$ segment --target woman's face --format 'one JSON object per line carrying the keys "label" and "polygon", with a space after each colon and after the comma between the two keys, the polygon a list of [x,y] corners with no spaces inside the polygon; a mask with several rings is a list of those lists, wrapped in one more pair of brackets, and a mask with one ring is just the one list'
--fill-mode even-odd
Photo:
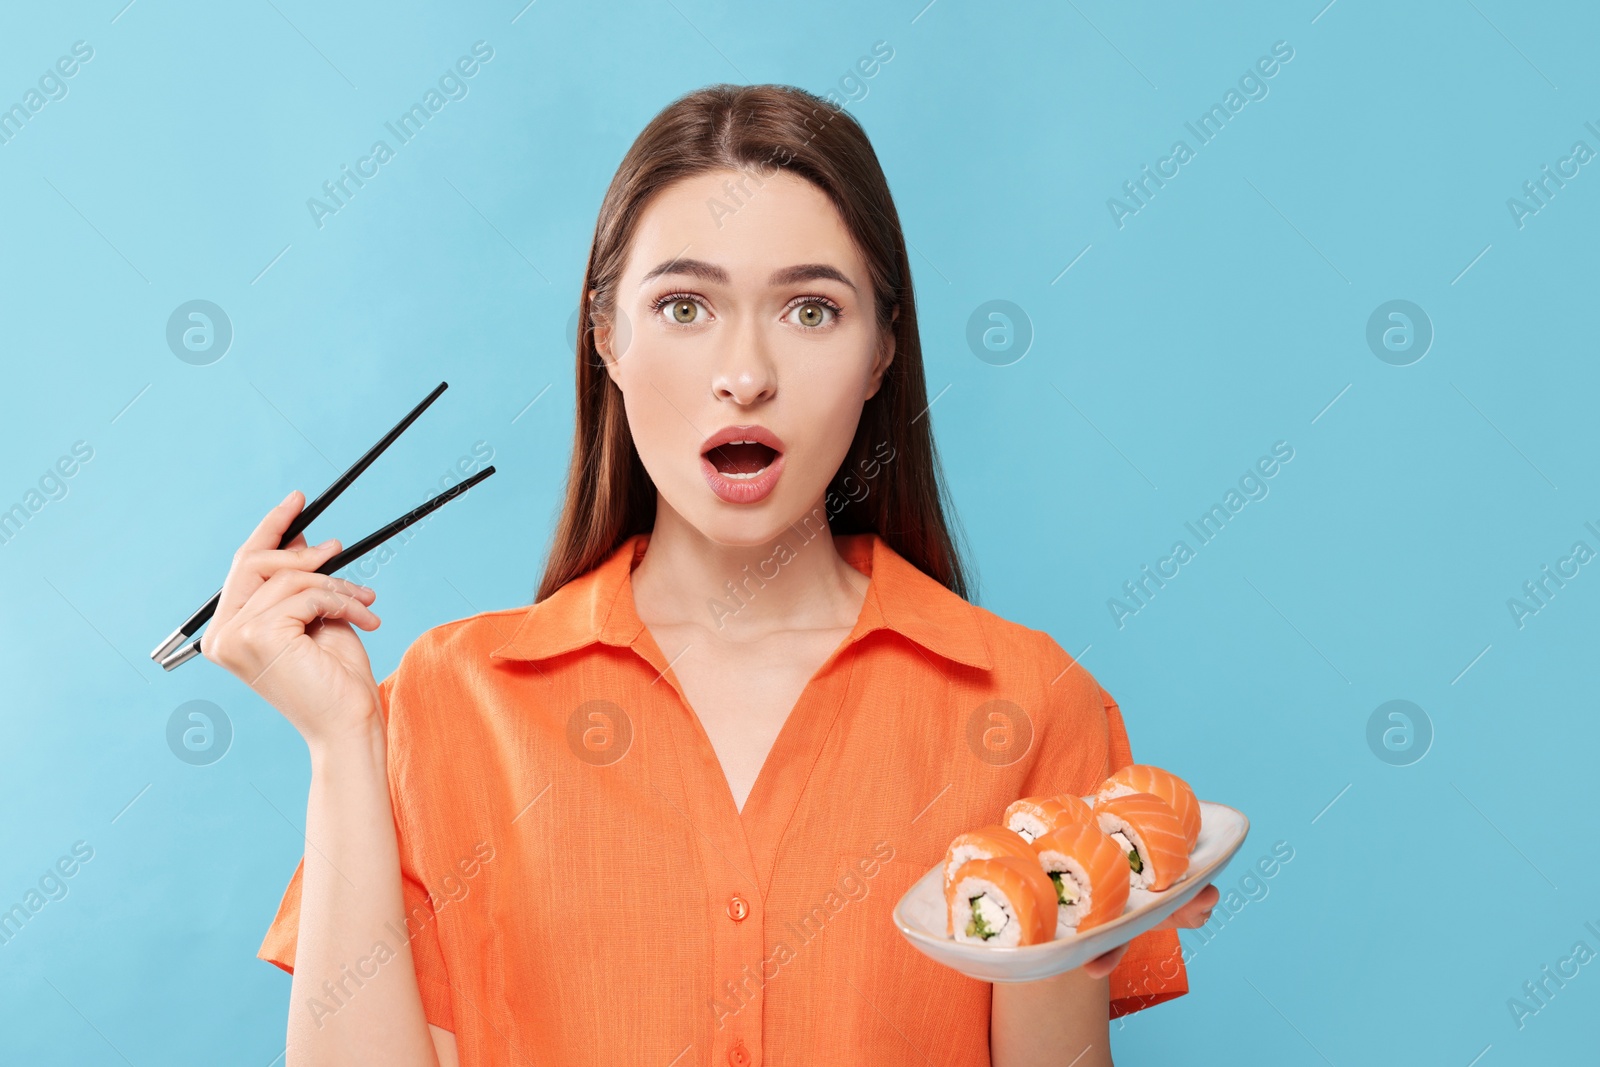
{"label": "woman's face", "polygon": [[828,197],[809,182],[779,169],[764,179],[734,171],[717,171],[681,180],[656,194],[641,218],[616,294],[616,328],[598,327],[595,340],[620,391],[635,445],[665,507],[716,543],[752,546],[771,542],[809,513],[824,520],[823,497],[851,444],[865,401],[876,393],[893,354],[893,333],[878,330],[867,267]]}

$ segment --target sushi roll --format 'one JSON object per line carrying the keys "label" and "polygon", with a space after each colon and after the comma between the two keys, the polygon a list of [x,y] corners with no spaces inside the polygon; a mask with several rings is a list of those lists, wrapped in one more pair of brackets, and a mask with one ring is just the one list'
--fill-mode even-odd
{"label": "sushi roll", "polygon": [[1188,851],[1192,851],[1196,844],[1201,826],[1201,813],[1199,801],[1192,789],[1183,779],[1160,767],[1142,764],[1131,764],[1120,769],[1107,778],[1095,795],[1094,803],[1117,796],[1138,792],[1154,794],[1167,802],[1178,816],[1184,832]]}
{"label": "sushi roll", "polygon": [[1037,860],[1003,855],[995,858],[970,860],[961,866],[945,891],[948,917],[947,931],[957,942],[1002,947],[1014,947],[1043,943],[1054,938],[1057,920],[1054,888]]}
{"label": "sushi roll", "polygon": [[1015,832],[1001,825],[990,825],[958,835],[951,843],[947,850],[944,866],[944,885],[948,887],[958,868],[969,860],[993,858],[1008,855],[1033,862],[1034,854],[1031,844]]}
{"label": "sushi roll", "polygon": [[1121,916],[1129,897],[1131,881],[1128,859],[1122,849],[1094,823],[1084,822],[1063,826],[1040,837],[1032,845],[1042,869],[1051,880],[1056,894],[1059,932],[1072,927],[1082,932]]}
{"label": "sushi roll", "polygon": [[1177,881],[1187,872],[1189,854],[1180,820],[1169,804],[1158,796],[1147,793],[1130,793],[1104,800],[1094,809],[1099,827],[1122,850],[1128,861],[1131,887],[1156,891],[1164,890]]}
{"label": "sushi roll", "polygon": [[1007,827],[1017,833],[1030,844],[1039,837],[1057,828],[1076,822],[1093,821],[1094,817],[1089,805],[1078,796],[1066,794],[1052,797],[1027,797],[1016,800],[1006,808],[1002,820]]}

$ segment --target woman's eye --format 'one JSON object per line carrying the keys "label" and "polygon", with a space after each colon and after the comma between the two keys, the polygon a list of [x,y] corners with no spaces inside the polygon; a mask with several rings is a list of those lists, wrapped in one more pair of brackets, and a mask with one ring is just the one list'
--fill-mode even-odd
{"label": "woman's eye", "polygon": [[794,309],[797,322],[804,327],[813,328],[824,325],[831,320],[835,313],[832,308],[817,301],[808,301],[797,305]]}
{"label": "woman's eye", "polygon": [[698,302],[688,299],[677,299],[670,304],[670,309],[673,319],[680,324],[689,324],[696,321],[699,308]]}

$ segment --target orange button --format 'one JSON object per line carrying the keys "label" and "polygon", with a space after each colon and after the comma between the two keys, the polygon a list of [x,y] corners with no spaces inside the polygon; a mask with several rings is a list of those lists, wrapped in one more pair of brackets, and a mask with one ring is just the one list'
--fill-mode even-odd
{"label": "orange button", "polygon": [[728,1059],[731,1067],[749,1067],[751,1058],[741,1039],[736,1038],[729,1050]]}
{"label": "orange button", "polygon": [[736,922],[744,921],[749,912],[749,907],[746,901],[740,896],[736,894],[730,897],[727,907],[728,915]]}

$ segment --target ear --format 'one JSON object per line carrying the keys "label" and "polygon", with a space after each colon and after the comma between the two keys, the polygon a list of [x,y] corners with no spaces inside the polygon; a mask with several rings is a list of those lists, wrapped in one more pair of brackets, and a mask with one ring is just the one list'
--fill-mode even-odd
{"label": "ear", "polygon": [[897,304],[892,311],[890,328],[884,331],[884,336],[870,378],[867,399],[877,394],[881,386],[883,378],[894,358],[896,346],[896,334],[893,327],[898,320],[900,309]]}
{"label": "ear", "polygon": [[613,356],[614,327],[595,316],[593,310],[596,291],[591,289],[588,295],[588,305],[591,309],[592,333],[595,349],[612,381],[620,388],[619,373],[616,361]]}

